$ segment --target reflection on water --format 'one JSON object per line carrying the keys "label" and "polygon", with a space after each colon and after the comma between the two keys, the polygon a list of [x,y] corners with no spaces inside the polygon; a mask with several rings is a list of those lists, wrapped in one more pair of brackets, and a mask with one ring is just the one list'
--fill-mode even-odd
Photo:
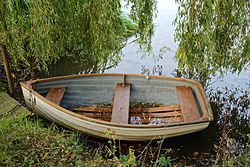
{"label": "reflection on water", "polygon": [[225,117],[229,118],[228,119],[226,123],[227,123],[226,131],[228,131],[228,137],[236,139],[239,143],[245,143],[247,142],[245,134],[250,133],[250,87],[247,89],[240,89],[236,88],[234,89],[230,89],[226,88],[222,90],[210,91],[209,95],[212,106],[213,105],[217,107],[214,109],[214,113],[216,117],[215,122],[219,126],[221,127],[225,122]]}
{"label": "reflection on water", "polygon": [[[152,71],[154,67],[158,65],[164,67],[162,72],[166,75],[170,75],[177,66],[177,63],[174,58],[175,54],[175,50],[177,49],[177,45],[174,41],[174,28],[172,23],[176,15],[177,9],[178,7],[173,0],[158,0],[158,6],[157,4],[158,13],[157,17],[154,22],[155,24],[155,33],[152,42],[153,51],[151,56],[146,56],[145,53],[138,52],[139,48],[135,43],[128,43],[123,50],[124,57],[117,67],[106,71],[110,73],[141,73],[141,68],[144,66]],[[162,59],[159,61],[157,61],[157,57],[159,56],[161,48],[166,46],[172,50],[166,50],[163,55]],[[130,41],[134,41],[131,38]]]}

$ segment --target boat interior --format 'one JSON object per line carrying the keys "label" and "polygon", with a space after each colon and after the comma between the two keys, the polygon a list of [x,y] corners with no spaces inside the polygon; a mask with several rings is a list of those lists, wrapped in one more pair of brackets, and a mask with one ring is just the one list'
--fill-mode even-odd
{"label": "boat interior", "polygon": [[[131,88],[133,84],[127,83],[116,83],[115,92],[113,97],[109,104],[95,105],[79,105],[74,107],[70,109],[71,111],[85,116],[91,118],[99,120],[106,121],[113,123],[125,124],[146,125],[168,124],[186,122],[190,122],[195,121],[201,119],[201,113],[200,108],[197,104],[197,100],[191,87],[189,86],[175,86],[175,90],[178,97],[178,103],[174,104],[167,104],[167,105],[160,103],[134,102],[130,102]],[[67,87],[54,87],[48,89],[44,95],[47,99],[53,102],[59,106],[64,96],[67,91]]]}

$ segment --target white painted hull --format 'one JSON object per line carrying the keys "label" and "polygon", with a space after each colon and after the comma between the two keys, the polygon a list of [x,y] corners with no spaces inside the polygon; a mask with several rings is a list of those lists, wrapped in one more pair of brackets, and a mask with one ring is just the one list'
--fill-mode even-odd
{"label": "white painted hull", "polygon": [[111,137],[107,135],[107,131],[112,131],[116,135],[117,139],[124,140],[137,141],[141,141],[155,139],[167,138],[191,133],[205,129],[209,125],[209,121],[206,121],[180,125],[170,126],[160,126],[156,125],[143,128],[136,125],[133,127],[120,126],[116,126],[109,124],[104,124],[86,119],[82,119],[71,114],[68,112],[72,112],[65,109],[62,110],[60,106],[56,107],[52,105],[43,97],[37,94],[38,93],[30,94],[28,89],[22,86],[22,89],[26,104],[29,107],[31,107],[30,96],[31,95],[35,98],[36,104],[32,106],[34,110],[40,115],[63,126],[73,129],[92,136],[96,136],[104,138],[108,138]]}

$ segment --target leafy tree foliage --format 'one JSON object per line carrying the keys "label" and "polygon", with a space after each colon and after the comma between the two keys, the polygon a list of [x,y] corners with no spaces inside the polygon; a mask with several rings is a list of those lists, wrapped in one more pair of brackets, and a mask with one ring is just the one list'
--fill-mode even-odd
{"label": "leafy tree foliage", "polygon": [[138,25],[137,38],[139,39],[138,42],[140,45],[141,46],[146,46],[145,50],[146,49],[148,52],[151,48],[151,38],[154,34],[154,29],[153,18],[156,17],[156,8],[157,0],[127,0],[128,2],[128,4],[132,4],[131,7],[131,12],[130,16],[134,22]]}
{"label": "leafy tree foliage", "polygon": [[229,69],[233,72],[240,72],[250,64],[250,1],[246,0],[205,0],[201,1],[197,0],[176,0],[179,4],[178,14],[175,21],[176,32],[175,37],[178,42],[179,40],[179,46],[176,54],[179,64],[179,69],[183,72],[191,71],[203,75],[207,75],[215,74],[218,70],[222,75],[224,71]]}
{"label": "leafy tree foliage", "polygon": [[[49,64],[65,56],[74,58],[86,65],[85,73],[88,73],[101,71],[116,64],[120,60],[121,50],[125,43],[129,33],[131,33],[131,27],[124,21],[124,17],[121,10],[122,6],[120,0],[55,0],[51,1],[47,0],[0,0],[0,43],[4,44],[8,47],[8,51],[16,66],[26,66],[46,70]],[[138,26],[136,31],[139,44],[143,45],[150,44],[150,40],[153,34],[153,28],[152,19],[156,4],[155,0],[125,0],[131,7],[131,18]]]}

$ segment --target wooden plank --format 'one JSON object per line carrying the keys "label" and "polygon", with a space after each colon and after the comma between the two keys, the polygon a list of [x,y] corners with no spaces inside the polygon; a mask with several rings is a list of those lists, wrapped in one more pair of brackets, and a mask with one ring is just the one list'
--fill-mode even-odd
{"label": "wooden plank", "polygon": [[[170,117],[168,118],[160,118],[161,122],[161,124],[167,124],[174,123],[183,122],[183,118],[181,117]],[[154,118],[150,118],[152,119],[142,119],[142,123],[145,124],[149,124],[153,122]]]}
{"label": "wooden plank", "polygon": [[[163,123],[167,124],[172,123],[181,122],[185,121],[183,119],[183,117],[179,116],[177,117],[172,117],[160,118],[162,124]],[[107,121],[111,121],[111,115],[88,115],[92,113],[81,113],[83,112],[79,113],[79,114],[87,116],[91,118]],[[142,124],[147,124],[152,123],[155,118],[153,117],[141,117],[141,120]]]}
{"label": "wooden plank", "polygon": [[[173,112],[157,113],[129,113],[129,116],[138,116],[142,118],[148,118],[161,117],[159,118],[164,117],[182,117],[182,115],[181,111],[173,111]],[[84,113],[82,112],[83,115],[93,118],[104,118],[113,116],[110,114],[112,113]]]}
{"label": "wooden plank", "polygon": [[107,114],[95,113],[81,113],[83,112],[77,114],[81,114],[88,117],[93,118],[102,118],[100,119],[105,118],[111,118],[112,115],[111,114]]}
{"label": "wooden plank", "polygon": [[183,114],[179,111],[173,111],[173,112],[157,113],[132,113],[128,115],[130,116],[134,116],[147,117],[151,118],[158,117],[181,117],[182,115]]}
{"label": "wooden plank", "polygon": [[139,107],[135,108],[131,108],[130,111],[131,112],[148,112],[152,113],[159,112],[174,111],[179,110],[181,109],[180,105],[171,105],[167,106],[158,107],[146,108],[142,108],[144,107],[137,108]]}
{"label": "wooden plank", "polygon": [[87,113],[79,112],[75,112],[78,114],[86,116],[90,118],[92,118],[100,120],[109,121],[110,123],[111,119],[111,115],[88,115],[93,113]]}
{"label": "wooden plank", "polygon": [[125,84],[121,83],[117,83],[116,87],[116,91],[113,104],[112,115],[111,122],[116,123],[128,124],[129,111],[129,107],[130,89],[131,85],[128,83]]}
{"label": "wooden plank", "polygon": [[47,99],[58,105],[61,103],[63,97],[66,90],[66,88],[64,87],[60,88],[53,88],[49,89],[48,94],[47,92],[46,99]]}
{"label": "wooden plank", "polygon": [[169,117],[167,118],[162,118],[162,123],[167,123],[165,124],[172,123],[183,122],[184,121],[183,117]]}
{"label": "wooden plank", "polygon": [[85,112],[103,112],[101,113],[106,112],[112,112],[112,108],[106,107],[91,106],[82,106],[75,108],[74,111],[77,111],[82,112],[80,111]]}
{"label": "wooden plank", "polygon": [[[148,108],[138,107],[130,108],[129,110],[130,114],[132,112],[147,112],[151,113],[158,112],[175,111],[179,110],[181,109],[180,105],[167,105],[169,106],[155,107]],[[92,112],[112,112],[112,109],[108,107],[89,106],[81,106],[79,107],[78,107],[74,109],[75,111]]]}
{"label": "wooden plank", "polygon": [[196,120],[200,118],[200,115],[195,98],[191,87],[181,86],[176,86],[177,95],[178,95],[182,112],[183,112],[184,121],[192,121]]}

